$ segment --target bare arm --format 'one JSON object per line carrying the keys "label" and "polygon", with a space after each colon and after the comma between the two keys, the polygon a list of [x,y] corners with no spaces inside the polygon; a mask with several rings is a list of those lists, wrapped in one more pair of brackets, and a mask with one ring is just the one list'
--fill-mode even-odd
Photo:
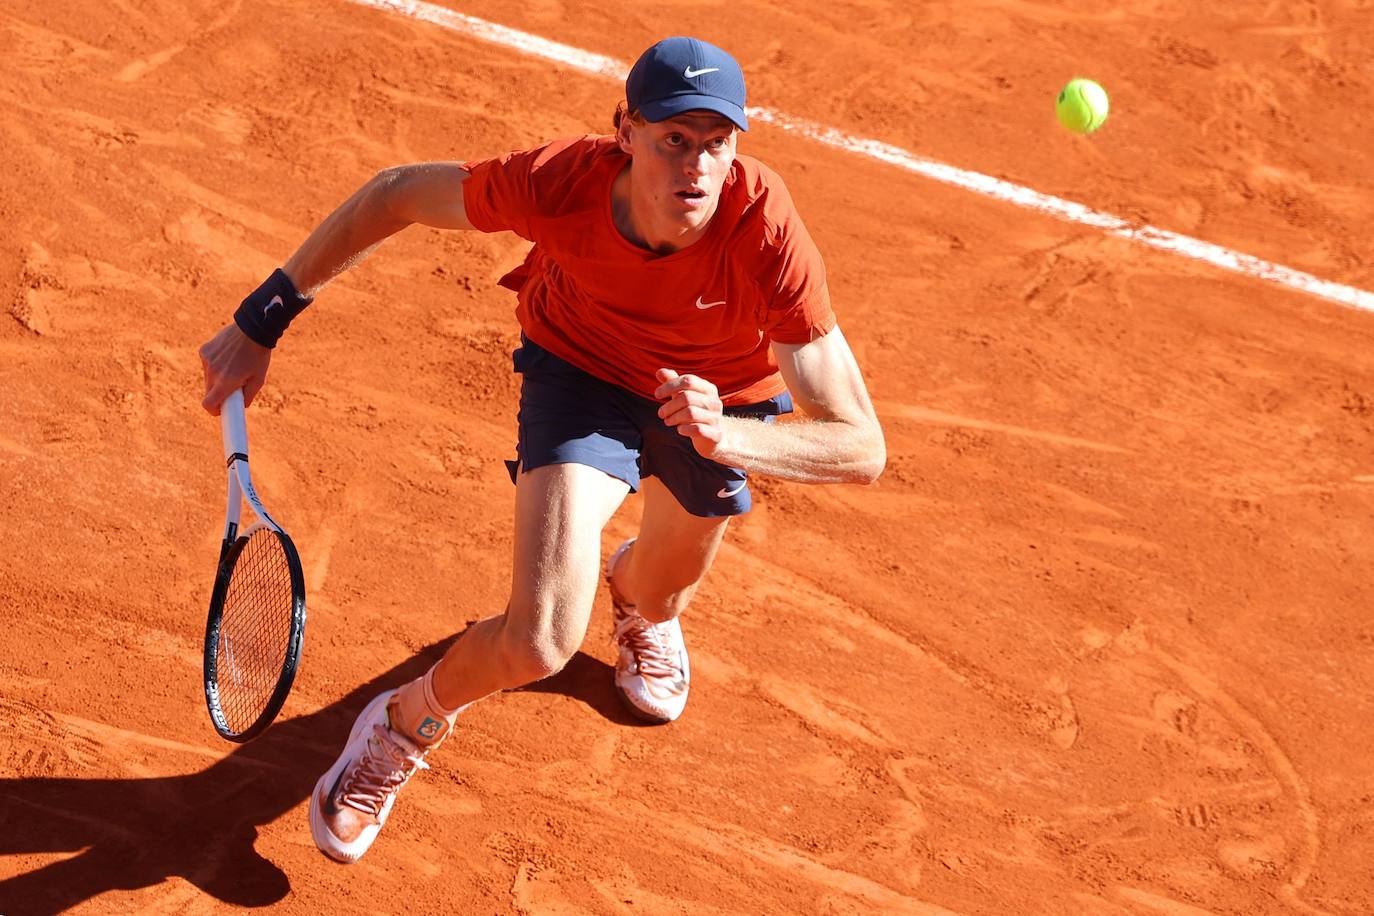
{"label": "bare arm", "polygon": [[468,173],[454,162],[435,162],[392,167],[379,172],[325,219],[286,262],[283,269],[303,295],[312,296],[330,280],[360,261],[381,242],[412,224],[451,229],[473,229],[465,211],[462,187]]}
{"label": "bare arm", "polygon": [[884,437],[853,354],[838,327],[824,336],[803,345],[773,344],[773,350],[794,402],[808,415],[806,420],[776,424],[720,415],[720,402],[714,386],[694,376],[680,376],[669,370],[660,370],[658,396],[668,398],[659,414],[682,434],[691,437],[699,453],[721,463],[772,476],[809,483],[874,482],[884,468],[886,457]]}
{"label": "bare arm", "polygon": [[[382,241],[414,223],[440,228],[473,229],[464,209],[463,184],[469,174],[453,161],[396,166],[379,172],[337,208],[310,235],[281,268],[300,293],[311,297],[332,279],[361,260]],[[264,383],[272,351],[248,338],[232,321],[199,350],[205,374],[205,393],[201,406],[216,416],[227,394],[242,387],[249,404]]]}

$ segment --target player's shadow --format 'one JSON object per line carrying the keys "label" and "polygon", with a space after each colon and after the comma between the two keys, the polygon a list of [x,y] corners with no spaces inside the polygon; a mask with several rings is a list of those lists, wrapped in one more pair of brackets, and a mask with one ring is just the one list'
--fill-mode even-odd
{"label": "player's shadow", "polygon": [[426,647],[418,656],[363,685],[335,703],[312,714],[278,722],[253,742],[239,747],[208,768],[191,775],[145,779],[18,778],[0,780],[0,855],[76,853],[70,857],[0,882],[0,912],[10,916],[58,913],[111,889],[140,889],[179,876],[227,904],[248,907],[266,906],[282,899],[291,890],[288,875],[254,849],[259,826],[276,820],[306,799],[345,741],[355,717],[375,694],[420,675],[441,657],[456,636]]}
{"label": "player's shadow", "polygon": [[613,685],[614,667],[579,650],[564,668],[557,674],[517,689],[522,692],[537,692],[564,695],[585,703],[608,720],[622,725],[641,726],[647,724],[636,718],[626,710]]}

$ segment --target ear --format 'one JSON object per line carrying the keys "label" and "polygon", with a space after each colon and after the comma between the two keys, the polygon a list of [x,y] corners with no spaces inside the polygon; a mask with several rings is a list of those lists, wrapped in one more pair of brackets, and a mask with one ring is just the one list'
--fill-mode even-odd
{"label": "ear", "polygon": [[634,127],[632,119],[627,115],[622,118],[616,133],[616,137],[618,144],[622,151],[628,155],[633,155],[631,143],[631,134]]}

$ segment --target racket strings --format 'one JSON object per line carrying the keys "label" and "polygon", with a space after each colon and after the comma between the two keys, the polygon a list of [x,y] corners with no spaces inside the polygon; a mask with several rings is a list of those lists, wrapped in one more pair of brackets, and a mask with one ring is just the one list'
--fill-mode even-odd
{"label": "racket strings", "polygon": [[275,532],[268,528],[260,528],[250,533],[235,563],[226,593],[217,656],[217,676],[221,706],[226,722],[233,731],[244,731],[257,720],[275,692],[287,654],[292,622],[294,601],[290,566],[284,549]]}

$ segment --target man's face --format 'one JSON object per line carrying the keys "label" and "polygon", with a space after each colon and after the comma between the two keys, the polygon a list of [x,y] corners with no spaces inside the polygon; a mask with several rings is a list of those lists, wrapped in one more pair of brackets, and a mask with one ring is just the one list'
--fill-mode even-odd
{"label": "man's face", "polygon": [[716,211],[721,191],[736,156],[737,128],[729,119],[711,112],[693,111],[659,122],[635,122],[628,118],[622,121],[618,137],[622,149],[632,156],[632,206],[635,222],[662,236],[696,235],[704,228]]}

